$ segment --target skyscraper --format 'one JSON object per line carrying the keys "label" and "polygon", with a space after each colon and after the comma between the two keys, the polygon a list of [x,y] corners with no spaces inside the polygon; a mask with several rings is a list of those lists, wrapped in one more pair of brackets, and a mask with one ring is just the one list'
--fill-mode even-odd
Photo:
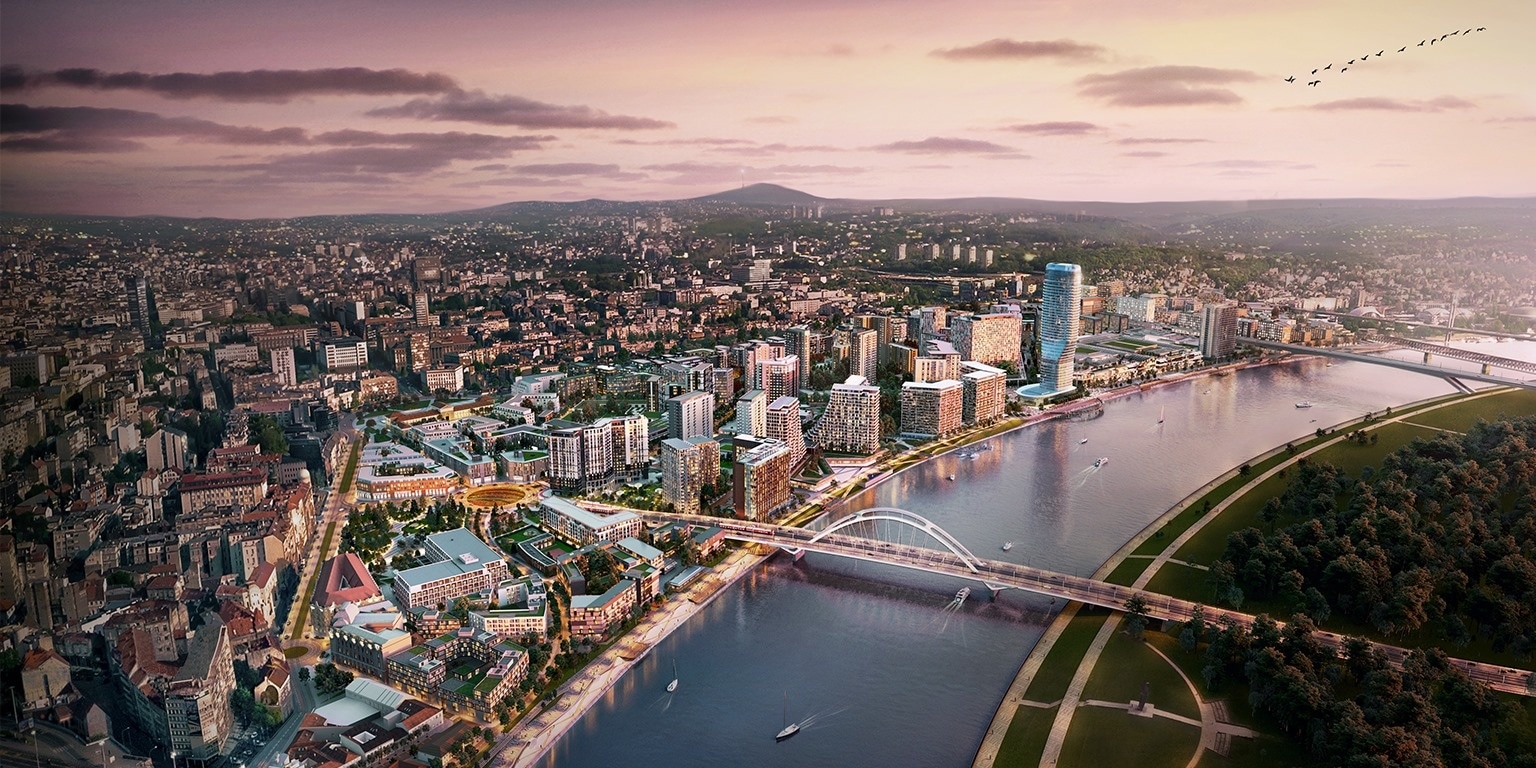
{"label": "skyscraper", "polygon": [[1204,307],[1201,328],[1201,356],[1208,360],[1230,357],[1235,349],[1238,311],[1236,305],[1224,304],[1215,304]]}
{"label": "skyscraper", "polygon": [[736,433],[762,437],[766,435],[767,411],[769,400],[765,392],[759,389],[751,389],[743,393],[736,403],[736,415],[733,427]]}
{"label": "skyscraper", "polygon": [[714,400],[712,393],[702,392],[690,392],[665,400],[668,419],[668,437],[685,440],[696,437],[712,437]]}
{"label": "skyscraper", "polygon": [[879,360],[879,331],[872,328],[854,330],[850,337],[849,375],[864,376],[868,380],[876,380]]}
{"label": "skyscraper", "polygon": [[808,326],[801,325],[791,327],[786,330],[787,344],[787,353],[796,356],[799,361],[799,368],[800,378],[799,389],[809,388],[810,375],[812,364],[812,352],[814,333]]}
{"label": "skyscraper", "polygon": [[810,433],[811,441],[817,445],[839,451],[868,454],[879,449],[881,391],[862,377],[850,376],[845,382],[833,385],[827,407],[821,419]]}
{"label": "skyscraper", "polygon": [[700,507],[700,491],[704,486],[716,484],[720,473],[720,454],[719,445],[716,441],[704,438],[694,438],[690,440],[665,439],[661,443],[660,448],[663,502],[673,505],[677,512],[688,514],[698,514]]}
{"label": "skyscraper", "polygon": [[785,444],[790,450],[790,464],[792,468],[798,465],[805,455],[805,446],[802,431],[798,398],[785,396],[775,399],[768,405],[767,420],[767,436]]}
{"label": "skyscraper", "polygon": [[770,402],[782,397],[798,397],[801,367],[800,360],[796,355],[787,355],[781,358],[759,361],[757,365],[758,378],[757,387],[765,392]]}
{"label": "skyscraper", "polygon": [[1020,359],[1022,322],[1020,316],[1007,312],[979,315],[962,315],[951,319],[951,339],[962,359],[992,365],[1018,365]]}
{"label": "skyscraper", "polygon": [[413,298],[413,310],[415,324],[418,326],[429,326],[431,318],[429,307],[429,299],[428,294],[424,291],[418,291]]}
{"label": "skyscraper", "polygon": [[1042,286],[1042,301],[1039,313],[1039,383],[1020,389],[1020,395],[1028,397],[1046,397],[1068,391],[1073,387],[1074,359],[1080,328],[1081,292],[1081,270],[1078,264],[1062,263],[1049,263]]}
{"label": "skyscraper", "polygon": [[125,278],[125,293],[127,301],[129,318],[132,326],[147,338],[150,334],[153,315],[150,301],[148,280],[144,277],[139,275],[131,275]]}

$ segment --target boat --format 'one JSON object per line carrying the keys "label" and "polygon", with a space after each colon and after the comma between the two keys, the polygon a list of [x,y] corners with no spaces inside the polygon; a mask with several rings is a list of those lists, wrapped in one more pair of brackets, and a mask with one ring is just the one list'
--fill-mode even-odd
{"label": "boat", "polygon": [[1001,546],[1002,551],[1010,551],[1013,547],[1015,542],[1009,541]]}
{"label": "boat", "polygon": [[797,723],[790,723],[787,719],[787,690],[784,696],[783,722],[784,724],[782,730],[777,733],[775,737],[775,741],[780,741],[790,738],[799,732],[801,726]]}
{"label": "boat", "polygon": [[1079,441],[1080,446],[1081,444],[1085,444],[1088,442],[1088,438],[1084,438]]}
{"label": "boat", "polygon": [[1095,461],[1093,465],[1094,468],[1101,468],[1108,463],[1109,459],[1108,457],[1101,457]]}
{"label": "boat", "polygon": [[677,674],[676,660],[674,658],[674,677],[671,682],[667,685],[666,690],[668,692],[675,692],[679,685],[679,680]]}
{"label": "boat", "polygon": [[952,474],[946,478],[950,481],[954,481],[956,478],[956,476]]}
{"label": "boat", "polygon": [[1309,401],[1296,402],[1295,407],[1301,409],[1311,408],[1314,405]]}
{"label": "boat", "polygon": [[1157,423],[1160,424],[1164,423],[1166,410],[1165,405],[1160,411],[1159,419]]}

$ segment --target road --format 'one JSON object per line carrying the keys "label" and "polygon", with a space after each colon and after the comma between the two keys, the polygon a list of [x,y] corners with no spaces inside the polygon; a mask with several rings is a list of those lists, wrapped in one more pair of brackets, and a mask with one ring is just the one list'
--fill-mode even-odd
{"label": "road", "polygon": [[[1016,564],[979,558],[969,554],[895,543],[836,533],[828,534],[770,524],[724,518],[641,512],[649,522],[677,521],[720,527],[727,538],[770,545],[793,550],[814,551],[979,581],[994,589],[1013,588],[1118,610],[1134,595],[1146,601],[1148,617],[1171,621],[1187,621],[1198,607],[1208,623],[1219,624],[1229,621],[1251,626],[1253,615],[1198,604],[1169,596],[1072,575]],[[1449,662],[1496,691],[1536,697],[1536,676],[1530,671],[1453,658]],[[1408,649],[1372,642],[1392,663],[1400,665],[1409,653]],[[1313,634],[1323,645],[1342,651],[1347,637],[1322,631]]]}

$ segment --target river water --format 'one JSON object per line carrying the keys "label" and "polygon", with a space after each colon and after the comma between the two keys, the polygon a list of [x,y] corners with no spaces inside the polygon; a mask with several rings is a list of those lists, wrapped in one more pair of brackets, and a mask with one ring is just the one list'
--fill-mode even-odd
{"label": "river water", "polygon": [[[979,584],[827,556],[809,555],[798,564],[780,555],[731,588],[659,645],[589,712],[540,764],[547,767],[806,766],[968,766],[1011,680],[1056,608],[1050,600],[1010,591],[993,603]],[[1254,455],[1350,418],[1453,391],[1443,379],[1360,363],[1314,360],[1262,368],[1172,385],[1110,401],[1096,420],[1049,422],[993,438],[971,459],[952,453],[908,470],[850,500],[844,510],[887,505],[913,511],[935,522],[981,557],[1012,561],[1083,575],[1090,574],[1129,538],[1198,487]],[[1536,342],[1469,345],[1492,354],[1536,361]],[[787,710],[789,721],[804,723],[801,734],[775,744]],[[969,586],[976,592],[957,610],[945,610],[958,589]],[[920,535],[888,528],[880,532],[916,544]],[[676,662],[681,683],[675,694],[664,692]]]}

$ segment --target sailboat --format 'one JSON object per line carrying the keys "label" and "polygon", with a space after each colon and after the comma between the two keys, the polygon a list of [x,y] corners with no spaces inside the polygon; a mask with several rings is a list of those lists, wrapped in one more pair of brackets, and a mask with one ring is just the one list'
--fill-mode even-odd
{"label": "sailboat", "polygon": [[775,741],[781,741],[790,738],[799,732],[801,726],[797,723],[790,723],[787,718],[787,690],[784,695],[783,726],[782,730],[776,734]]}
{"label": "sailboat", "polygon": [[674,679],[667,685],[666,690],[668,692],[675,692],[679,685],[679,680],[677,674],[677,668],[676,661],[674,658]]}

